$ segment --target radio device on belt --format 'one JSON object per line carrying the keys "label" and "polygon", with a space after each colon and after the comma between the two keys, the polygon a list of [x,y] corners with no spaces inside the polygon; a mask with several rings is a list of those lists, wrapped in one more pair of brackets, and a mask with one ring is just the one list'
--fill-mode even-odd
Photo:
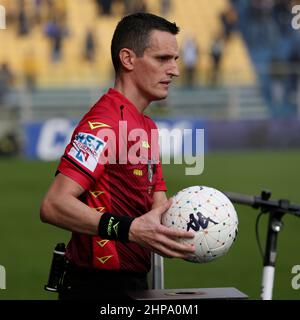
{"label": "radio device on belt", "polygon": [[48,282],[44,287],[45,290],[53,292],[58,292],[62,281],[67,261],[65,255],[66,248],[64,243],[58,243],[55,248],[53,252],[52,262],[51,265]]}

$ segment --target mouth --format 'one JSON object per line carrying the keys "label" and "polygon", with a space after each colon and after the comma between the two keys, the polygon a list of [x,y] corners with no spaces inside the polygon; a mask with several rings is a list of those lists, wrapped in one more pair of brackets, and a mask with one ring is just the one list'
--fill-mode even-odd
{"label": "mouth", "polygon": [[160,83],[166,86],[170,86],[168,85],[172,82],[170,80],[166,80],[164,81],[160,81]]}

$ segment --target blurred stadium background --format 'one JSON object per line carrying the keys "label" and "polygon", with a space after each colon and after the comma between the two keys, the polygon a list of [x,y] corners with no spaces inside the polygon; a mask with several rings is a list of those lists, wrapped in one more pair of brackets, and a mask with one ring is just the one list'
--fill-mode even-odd
{"label": "blurred stadium background", "polygon": [[[258,195],[264,187],[273,191],[272,199],[284,198],[299,204],[300,148],[300,89],[299,85],[300,65],[300,42],[299,31],[293,29],[291,8],[299,2],[286,0],[168,0],[149,0],[143,1],[127,0],[23,0],[0,0],[6,11],[6,30],[0,30],[0,195],[0,264],[7,268],[7,290],[0,290],[0,299],[55,299],[56,295],[42,291],[47,279],[54,245],[69,238],[68,232],[43,224],[39,220],[39,204],[53,177],[59,156],[63,151],[76,122],[112,83],[113,75],[110,59],[110,41],[115,25],[123,14],[136,11],[146,11],[162,15],[181,26],[181,32],[178,38],[181,49],[180,76],[171,90],[167,101],[153,104],[148,113],[164,128],[205,128],[205,169],[201,176],[185,176],[184,165],[164,165],[169,196],[186,186],[203,184],[222,190]],[[207,264],[198,265],[178,260],[165,260],[166,288],[235,287],[248,294],[251,299],[259,299],[262,273],[262,260],[255,240],[255,221],[258,211],[237,205],[240,224],[237,241],[226,256]],[[292,266],[300,264],[300,219],[286,215],[284,219],[285,225],[279,236],[274,292],[274,299],[300,299],[300,291],[292,288]],[[264,247],[267,217],[264,215],[260,228],[261,239]]]}

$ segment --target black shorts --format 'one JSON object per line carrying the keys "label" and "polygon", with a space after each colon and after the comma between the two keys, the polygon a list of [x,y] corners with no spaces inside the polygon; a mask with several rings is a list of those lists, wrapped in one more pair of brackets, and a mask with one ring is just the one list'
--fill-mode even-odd
{"label": "black shorts", "polygon": [[144,290],[148,290],[147,273],[136,273],[124,271],[115,271],[91,269],[79,267],[69,264],[65,273],[59,292],[59,300],[86,300],[109,301],[126,301],[130,300],[126,292],[129,291]]}

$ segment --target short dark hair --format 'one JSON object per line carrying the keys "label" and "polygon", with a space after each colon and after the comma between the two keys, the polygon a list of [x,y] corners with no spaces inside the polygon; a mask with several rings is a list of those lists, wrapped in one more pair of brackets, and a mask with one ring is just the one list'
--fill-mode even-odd
{"label": "short dark hair", "polygon": [[159,16],[153,14],[147,13],[136,13],[125,16],[121,19],[118,24],[114,32],[111,44],[111,54],[112,60],[116,74],[120,71],[121,63],[119,57],[119,53],[121,49],[126,48],[133,50],[138,57],[143,56],[145,50],[149,44],[149,36],[152,30],[156,30],[165,31],[175,35],[179,33],[179,28],[176,23],[172,23],[165,19]]}

